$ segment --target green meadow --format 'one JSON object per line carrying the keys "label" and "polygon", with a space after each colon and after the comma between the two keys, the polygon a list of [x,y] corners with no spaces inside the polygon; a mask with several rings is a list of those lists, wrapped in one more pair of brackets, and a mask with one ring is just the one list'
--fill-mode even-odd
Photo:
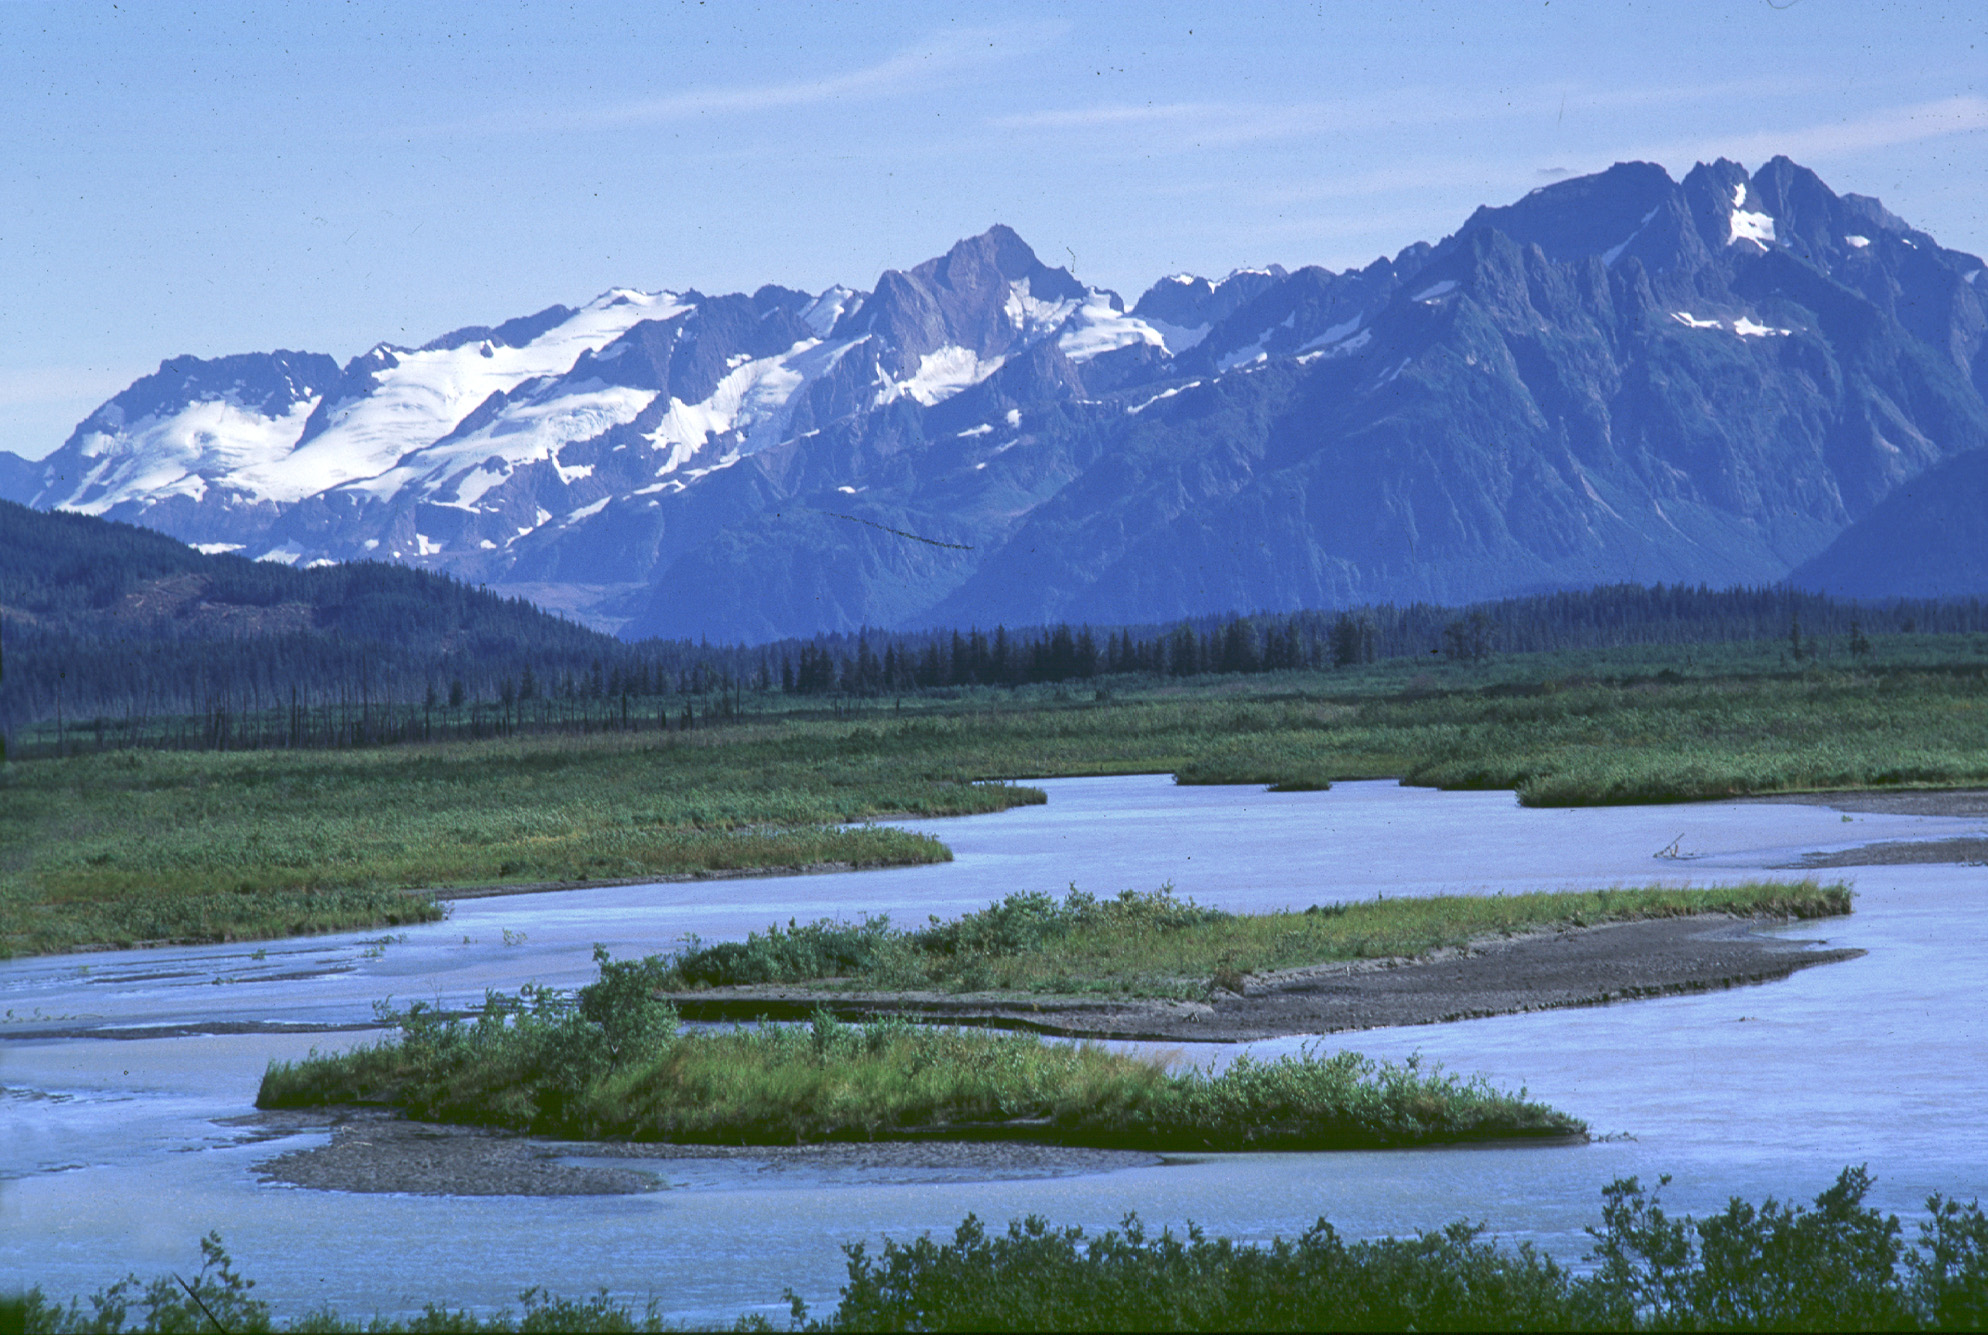
{"label": "green meadow", "polygon": [[1988,661],[1974,637],[1889,637],[1870,662],[1842,658],[1795,669],[1758,644],[1513,656],[1484,665],[1392,663],[1348,670],[1187,679],[1111,678],[1077,690],[980,688],[817,708],[777,693],[747,700],[743,717],[690,731],[557,734],[344,750],[231,752],[112,750],[0,766],[0,951],[28,953],[162,941],[222,940],[417,921],[436,916],[435,889],[723,874],[755,868],[894,865],[947,859],[940,842],[862,823],[880,817],[978,814],[1043,799],[1039,791],[999,781],[1088,774],[1172,773],[1182,782],[1318,788],[1343,779],[1385,777],[1445,788],[1508,788],[1534,806],[1679,801],[1817,789],[1988,784]]}

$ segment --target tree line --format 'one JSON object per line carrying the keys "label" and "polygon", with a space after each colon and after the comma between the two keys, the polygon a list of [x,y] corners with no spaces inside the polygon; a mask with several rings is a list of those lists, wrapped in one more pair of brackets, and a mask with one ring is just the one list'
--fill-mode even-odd
{"label": "tree line", "polygon": [[831,702],[913,692],[1080,682],[1112,676],[1180,677],[1344,668],[1410,656],[1478,664],[1497,654],[1625,646],[1777,640],[1800,662],[1825,639],[1868,652],[1871,633],[1988,633],[1988,606],[1977,600],[1862,605],[1784,589],[1622,585],[1449,608],[1431,604],[1192,618],[1161,626],[1068,626],[832,634],[755,646],[653,640],[627,644],[513,601],[399,567],[343,568],[348,599],[330,631],[316,626],[256,634],[256,623],[215,626],[198,620],[0,615],[0,720],[20,756],[81,747],[336,747],[529,731],[680,728],[748,713],[748,701],[777,693]]}
{"label": "tree line", "polygon": [[907,633],[867,632],[779,642],[766,648],[780,657],[782,690],[807,695],[868,696],[917,689],[1057,683],[1120,674],[1181,677],[1350,667],[1391,659],[1431,657],[1478,664],[1497,654],[1787,639],[1797,661],[1812,654],[1819,638],[1835,638],[1868,650],[1870,633],[1964,633],[1988,631],[1988,607],[1979,600],[1900,600],[1875,607],[1777,587],[1734,588],[1620,585],[1503,600],[1457,608],[1433,604],[1377,604],[1344,610],[1198,617],[1166,625],[1096,628],[1071,626]]}

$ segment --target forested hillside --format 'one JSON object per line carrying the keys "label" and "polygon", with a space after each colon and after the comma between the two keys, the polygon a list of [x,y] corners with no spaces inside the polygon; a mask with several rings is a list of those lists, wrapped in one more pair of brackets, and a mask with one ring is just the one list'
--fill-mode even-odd
{"label": "forested hillside", "polygon": [[500,597],[446,577],[398,566],[363,562],[306,570],[199,552],[157,532],[80,515],[42,512],[0,501],[0,649],[6,660],[0,687],[0,718],[9,728],[64,712],[73,718],[108,713],[124,718],[349,702],[419,701],[456,690],[471,698],[497,694],[503,677],[534,663],[540,673],[592,674],[597,664],[621,667],[635,652],[618,641],[545,612],[520,599]]}
{"label": "forested hillside", "polygon": [[1988,608],[1978,600],[1847,602],[1785,588],[1723,589],[1622,585],[1457,607],[1424,604],[1254,615],[1234,613],[1137,626],[972,627],[827,635],[755,645],[616,640],[533,607],[426,571],[364,562],[304,570],[197,551],[151,530],[0,502],[0,720],[11,737],[32,729],[36,744],[17,756],[79,746],[339,746],[502,731],[679,726],[741,707],[746,693],[817,700],[1132,677],[1153,678],[1337,669],[1411,657],[1477,664],[1504,654],[1778,640],[1792,665],[1816,654],[1868,651],[1871,635],[1988,632]]}

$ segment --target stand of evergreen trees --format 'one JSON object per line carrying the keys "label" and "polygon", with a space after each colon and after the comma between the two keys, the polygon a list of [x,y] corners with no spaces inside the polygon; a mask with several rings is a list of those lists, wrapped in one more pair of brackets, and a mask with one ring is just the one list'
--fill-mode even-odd
{"label": "stand of evergreen trees", "polygon": [[1074,682],[1115,675],[1184,677],[1343,667],[1418,656],[1479,663],[1499,653],[1780,639],[1799,661],[1823,638],[1865,652],[1875,632],[1988,632],[1988,608],[1979,600],[1858,605],[1785,589],[1621,585],[1450,608],[1427,604],[1190,618],[1168,625],[1010,628],[833,634],[753,646],[651,640],[629,644],[530,605],[432,573],[387,564],[357,563],[307,570],[201,553],[151,530],[0,503],[0,731],[18,756],[121,745],[209,748],[351,746],[524,731],[673,727],[745,712],[748,696],[777,692],[829,702],[910,692]]}
{"label": "stand of evergreen trees", "polygon": [[1901,600],[1875,607],[1787,589],[1619,585],[1452,608],[1433,604],[1371,605],[1343,611],[1205,616],[1170,624],[1107,628],[1037,628],[840,635],[777,642],[764,650],[779,657],[782,689],[801,694],[875,695],[917,689],[1056,683],[1119,674],[1180,677],[1348,667],[1391,659],[1433,657],[1481,663],[1496,654],[1768,640],[1788,642],[1793,658],[1804,659],[1824,637],[1868,650],[1870,633],[1975,633],[1988,631],[1988,605],[1980,601]]}
{"label": "stand of evergreen trees", "polygon": [[[776,692],[830,702],[923,691],[1078,682],[1124,674],[1180,677],[1339,668],[1408,657],[1480,662],[1500,653],[1765,640],[1783,642],[1796,662],[1814,653],[1821,639],[1868,653],[1871,633],[1988,633],[1988,606],[1977,600],[1862,606],[1789,590],[1622,586],[1507,600],[1460,609],[1429,605],[1189,619],[1169,626],[868,632],[745,647],[656,641],[627,644],[511,600],[398,567],[338,567],[334,629],[294,628],[259,634],[236,616],[216,627],[187,617],[149,621],[76,611],[65,617],[0,615],[0,718],[16,756],[128,746],[210,749],[353,746],[537,732],[679,728],[749,713],[747,699]],[[396,581],[421,580],[413,598]]]}

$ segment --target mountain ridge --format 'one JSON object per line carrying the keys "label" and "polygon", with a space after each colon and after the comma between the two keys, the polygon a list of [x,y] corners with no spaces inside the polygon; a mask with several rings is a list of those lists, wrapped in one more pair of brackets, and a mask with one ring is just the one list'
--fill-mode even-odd
{"label": "mountain ridge", "polygon": [[[1988,308],[1977,257],[1944,248],[1866,196],[1835,193],[1808,169],[1778,157],[1753,172],[1723,159],[1675,179],[1656,163],[1625,163],[1477,210],[1451,235],[1350,270],[1263,268],[1161,278],[1134,302],[1079,282],[1002,225],[858,290],[640,293],[629,288],[404,349],[382,344],[343,366],[300,352],[170,361],[98,410],[33,473],[33,502],[143,523],[197,544],[300,565],[382,558],[526,589],[622,634],[761,639],[870,626],[1153,621],[1240,607],[1277,610],[1411,599],[1460,602],[1624,580],[1754,584],[1788,578],[1928,470],[1988,446]],[[0,484],[20,495],[22,469],[0,468]]]}

